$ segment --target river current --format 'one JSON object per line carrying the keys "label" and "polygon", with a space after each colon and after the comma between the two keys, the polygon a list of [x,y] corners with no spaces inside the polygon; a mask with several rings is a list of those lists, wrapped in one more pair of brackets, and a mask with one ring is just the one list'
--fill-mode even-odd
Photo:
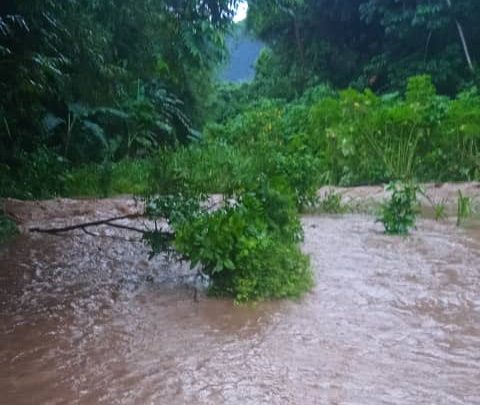
{"label": "river current", "polygon": [[386,236],[370,216],[304,216],[305,237],[304,250],[310,254],[316,277],[315,289],[298,301],[278,301],[238,306],[227,300],[210,299],[202,295],[194,301],[188,267],[160,258],[148,261],[148,252],[141,242],[121,240],[105,231],[101,238],[78,233],[60,236],[23,235],[6,247],[0,248],[0,403],[5,404],[442,404],[480,404],[480,227],[457,228],[450,223],[421,220],[412,235],[406,238]]}

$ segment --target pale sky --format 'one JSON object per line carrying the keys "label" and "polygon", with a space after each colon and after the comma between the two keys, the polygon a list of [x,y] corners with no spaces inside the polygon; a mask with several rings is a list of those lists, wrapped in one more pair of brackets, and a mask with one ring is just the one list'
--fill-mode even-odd
{"label": "pale sky", "polygon": [[239,5],[237,11],[236,16],[235,14],[234,20],[235,22],[239,22],[245,19],[247,14],[248,4],[246,1],[242,1]]}

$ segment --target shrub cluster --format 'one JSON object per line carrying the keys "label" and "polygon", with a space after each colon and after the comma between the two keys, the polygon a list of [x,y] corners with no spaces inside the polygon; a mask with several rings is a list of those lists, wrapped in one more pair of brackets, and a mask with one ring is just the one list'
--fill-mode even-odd
{"label": "shrub cluster", "polygon": [[[215,125],[207,130],[208,135],[226,141],[240,149],[252,151],[252,145],[264,148],[259,150],[267,160],[274,160],[279,169],[289,171],[288,176],[296,187],[304,188],[303,181],[349,186],[363,184],[376,184],[393,180],[414,177],[421,181],[461,181],[478,180],[480,176],[480,95],[475,87],[461,93],[454,99],[438,95],[430,77],[426,75],[409,78],[404,94],[394,93],[379,96],[368,90],[362,92],[352,89],[335,92],[323,86],[310,89],[298,100],[288,103],[276,100],[253,101],[244,111],[222,125]],[[279,151],[285,152],[282,157],[275,156]]]}

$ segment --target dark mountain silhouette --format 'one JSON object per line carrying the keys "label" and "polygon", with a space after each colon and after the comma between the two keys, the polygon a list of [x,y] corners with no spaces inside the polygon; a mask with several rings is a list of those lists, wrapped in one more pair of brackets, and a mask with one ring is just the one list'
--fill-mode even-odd
{"label": "dark mountain silhouette", "polygon": [[228,82],[240,82],[249,81],[253,79],[255,73],[254,68],[255,63],[264,45],[262,42],[254,38],[247,32],[245,24],[243,22],[237,24],[236,30],[232,35],[227,38],[227,46],[229,50],[230,56],[229,60],[221,71],[219,76],[220,80]]}

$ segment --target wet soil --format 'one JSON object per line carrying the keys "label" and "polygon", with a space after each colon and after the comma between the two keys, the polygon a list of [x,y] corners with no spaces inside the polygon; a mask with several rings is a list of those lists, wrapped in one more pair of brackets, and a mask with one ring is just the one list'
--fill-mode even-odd
{"label": "wet soil", "polygon": [[[160,257],[147,261],[148,250],[135,235],[118,230],[94,229],[102,237],[93,237],[79,231],[60,236],[25,233],[0,251],[0,404],[403,404],[480,404],[480,224],[473,222],[464,228],[456,228],[450,221],[421,220],[410,237],[388,237],[369,215],[304,216],[305,240],[303,248],[311,256],[316,278],[316,288],[300,300],[259,303],[252,306],[236,306],[230,301],[201,297],[198,303],[192,299],[192,284],[194,280],[188,266]],[[12,212],[25,229],[33,225],[56,226],[98,216],[134,213],[138,208],[133,200],[98,202],[96,212],[88,214],[89,203],[63,200],[63,217],[47,202],[52,212],[41,219],[28,202]],[[79,210],[72,219],[71,209]]]}

